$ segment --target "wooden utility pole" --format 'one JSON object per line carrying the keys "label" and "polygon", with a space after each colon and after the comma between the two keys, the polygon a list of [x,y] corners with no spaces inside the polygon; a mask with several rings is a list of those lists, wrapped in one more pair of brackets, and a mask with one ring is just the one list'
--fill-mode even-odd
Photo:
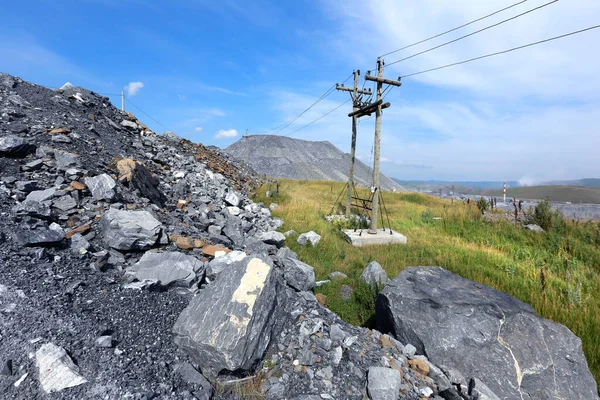
{"label": "wooden utility pole", "polygon": [[[376,111],[375,133],[374,144],[374,178],[372,213],[369,231],[370,234],[377,234],[377,223],[379,208],[380,174],[380,161],[381,123],[382,111],[384,107],[382,98],[383,90],[383,84],[386,84],[396,86],[401,86],[401,82],[383,78],[384,61],[380,59],[377,60],[378,71],[377,78],[369,75],[365,76],[366,80],[377,82],[377,95],[375,104],[377,104]],[[389,102],[385,104],[389,106]]]}
{"label": "wooden utility pole", "polygon": [[124,92],[123,90],[121,95],[122,99],[122,108],[121,108],[124,113],[125,109],[125,97]]}
{"label": "wooden utility pole", "polygon": [[[352,129],[351,152],[347,195],[346,204],[346,215],[350,217],[351,211],[351,203],[354,184],[354,179],[353,181],[356,147],[357,125],[357,115],[352,115]],[[353,109],[353,113],[359,109],[361,96],[362,94],[371,95],[371,90],[358,90],[358,78],[360,74],[360,70],[358,70],[353,72],[354,78],[354,84],[353,88],[345,88],[342,84],[341,86],[336,84],[336,89],[339,91],[346,91],[352,93]]]}

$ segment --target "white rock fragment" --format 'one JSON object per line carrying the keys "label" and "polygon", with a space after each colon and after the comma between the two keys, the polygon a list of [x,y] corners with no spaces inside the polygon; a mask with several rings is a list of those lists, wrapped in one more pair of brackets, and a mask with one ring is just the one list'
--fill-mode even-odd
{"label": "white rock fragment", "polygon": [[88,382],[85,378],[79,374],[79,368],[73,362],[64,349],[52,343],[48,343],[41,346],[36,353],[36,362],[39,372],[39,379],[43,390],[47,393],[57,392],[64,389],[80,385]]}

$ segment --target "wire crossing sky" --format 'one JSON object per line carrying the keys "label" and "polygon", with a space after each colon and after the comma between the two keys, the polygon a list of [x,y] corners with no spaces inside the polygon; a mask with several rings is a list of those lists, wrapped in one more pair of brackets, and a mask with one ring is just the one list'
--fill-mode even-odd
{"label": "wire crossing sky", "polygon": [[[0,27],[0,70],[49,87],[61,87],[66,81],[106,95],[120,109],[122,91],[126,91],[126,107],[159,134],[167,128],[190,140],[225,147],[234,142],[245,132],[270,132],[310,140],[325,140],[348,152],[351,139],[347,97],[330,88],[355,69],[374,71],[378,54],[387,58],[385,76],[409,78],[401,88],[384,93],[392,106],[385,111],[382,128],[382,172],[401,179],[478,180],[520,180],[525,183],[600,176],[595,149],[600,148],[600,138],[595,129],[600,118],[600,55],[595,51],[600,35],[600,2],[588,0],[563,0],[548,4],[549,0],[462,2],[427,0],[412,2],[393,0],[300,0],[293,2],[258,0],[241,4],[235,0],[184,2],[133,0],[67,0],[59,2],[38,1],[35,8],[21,1],[3,4],[3,23]],[[357,140],[358,156],[367,161],[372,147],[374,118],[361,120]],[[69,21],[69,29],[55,29],[52,16]]]}

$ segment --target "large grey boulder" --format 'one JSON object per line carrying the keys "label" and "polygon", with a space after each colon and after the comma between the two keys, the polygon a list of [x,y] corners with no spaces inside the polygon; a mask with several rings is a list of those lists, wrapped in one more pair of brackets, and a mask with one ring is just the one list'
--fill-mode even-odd
{"label": "large grey boulder", "polygon": [[381,367],[370,367],[368,371],[368,382],[367,386],[370,399],[375,400],[397,400],[400,391],[401,379],[400,372],[394,369]]}
{"label": "large grey boulder", "polygon": [[149,280],[160,283],[160,285],[167,287],[173,286],[184,287],[190,287],[196,278],[196,270],[200,276],[204,271],[204,264],[199,260],[194,257],[177,252],[170,252],[158,253],[149,251],[145,253],[139,261],[131,267],[127,269],[126,275],[131,279],[140,281]]}
{"label": "large grey boulder", "polygon": [[101,218],[100,225],[103,232],[106,244],[115,249],[120,250],[146,250],[155,245],[158,240],[161,233],[162,227],[161,223],[157,220],[148,211],[125,211],[110,209]]}
{"label": "large grey boulder", "polygon": [[115,198],[116,192],[115,193],[116,182],[110,175],[106,174],[102,174],[94,177],[86,177],[84,180],[86,185],[92,194],[93,198],[97,200],[104,200],[111,201]]}
{"label": "large grey boulder", "polygon": [[63,348],[52,343],[48,343],[41,346],[39,350],[35,353],[36,363],[39,373],[39,378],[42,389],[47,393],[57,392],[67,388],[78,386],[87,382],[85,378],[79,374],[79,369],[74,363]]}
{"label": "large grey boulder", "polygon": [[177,344],[190,355],[193,361],[200,365],[205,376],[214,377],[222,371],[251,371],[262,358],[271,340],[279,331],[288,318],[285,308],[286,298],[285,287],[278,271],[259,259],[247,257],[240,261],[233,263],[226,274],[222,274],[219,279],[202,290],[193,298],[187,308],[183,310],[173,327],[174,339]]}
{"label": "large grey boulder", "polygon": [[35,146],[26,142],[24,139],[17,136],[9,135],[5,136],[0,136],[0,156],[17,157],[24,157],[29,154],[35,152]]}
{"label": "large grey boulder", "polygon": [[598,399],[596,384],[590,372],[581,347],[581,340],[563,325],[539,317],[530,306],[504,293],[461,277],[439,267],[412,267],[406,269],[390,282],[378,296],[376,302],[377,327],[381,332],[393,334],[400,342],[415,345],[418,354],[426,355],[432,363],[443,366],[445,371],[453,370],[465,377],[473,377],[481,382],[501,399]]}
{"label": "large grey boulder", "polygon": [[289,285],[298,291],[310,291],[315,285],[315,275],[313,267],[300,261],[300,260],[289,257],[283,260],[283,264],[284,278],[288,285]]}
{"label": "large grey boulder", "polygon": [[371,286],[377,286],[381,288],[387,284],[388,280],[387,274],[380,264],[376,261],[371,261],[363,271],[360,277],[361,280]]}

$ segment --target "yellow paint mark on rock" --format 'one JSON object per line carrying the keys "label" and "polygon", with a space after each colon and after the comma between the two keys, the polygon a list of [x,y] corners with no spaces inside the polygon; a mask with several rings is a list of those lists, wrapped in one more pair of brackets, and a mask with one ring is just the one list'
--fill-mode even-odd
{"label": "yellow paint mark on rock", "polygon": [[240,284],[232,296],[232,301],[247,305],[247,315],[243,315],[241,319],[234,315],[230,315],[230,322],[237,326],[241,330],[246,328],[253,314],[253,308],[258,297],[262,291],[270,271],[271,267],[259,259],[255,258],[247,263],[246,271],[240,282]]}

